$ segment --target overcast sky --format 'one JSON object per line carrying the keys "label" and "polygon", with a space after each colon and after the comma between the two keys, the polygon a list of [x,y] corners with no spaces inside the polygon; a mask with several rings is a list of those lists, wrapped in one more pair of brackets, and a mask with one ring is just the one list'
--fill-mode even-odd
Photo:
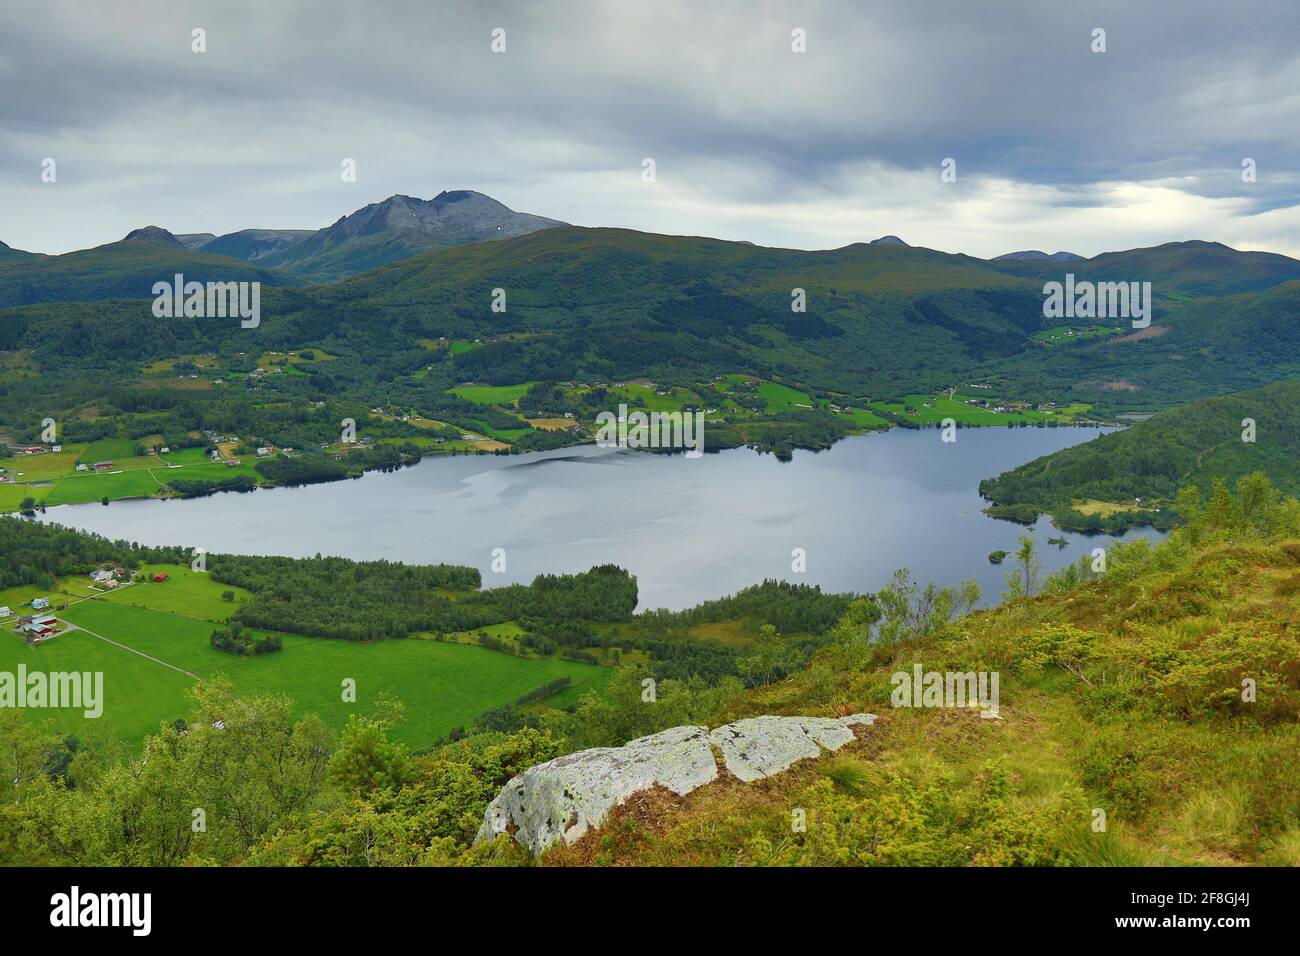
{"label": "overcast sky", "polygon": [[[791,0],[615,0],[496,2],[276,0],[198,3],[185,0],[2,0],[0,21],[0,242],[51,254],[113,241],[139,225],[218,234],[245,228],[318,228],[395,192],[429,198],[443,189],[478,189],[516,209],[570,222],[826,249],[894,233],[915,245],[987,257],[1027,247],[1084,254],[1193,238],[1300,255],[1300,2],[1185,0],[1157,3],[1074,0]],[[340,180],[343,159],[356,159],[357,182]],[[1242,159],[1256,160],[1257,182],[1242,182]],[[206,53],[191,52],[193,29],[206,30]],[[642,160],[655,159],[657,182],[642,182]],[[491,52],[493,28],[505,29],[505,53]],[[40,180],[45,158],[56,160],[57,182]],[[941,181],[943,159],[956,160],[956,182]],[[791,51],[794,29],[806,30],[806,53]],[[1091,52],[1097,27],[1106,29],[1106,53]]]}

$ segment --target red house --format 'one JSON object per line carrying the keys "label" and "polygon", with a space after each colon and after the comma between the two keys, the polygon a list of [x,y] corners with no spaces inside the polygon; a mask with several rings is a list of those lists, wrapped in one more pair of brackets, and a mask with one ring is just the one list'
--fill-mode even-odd
{"label": "red house", "polygon": [[96,462],[93,467],[97,471],[107,471],[113,467],[113,461],[103,461],[101,462]]}
{"label": "red house", "polygon": [[170,579],[168,573],[159,572],[153,576],[152,581],[156,583],[163,583]]}

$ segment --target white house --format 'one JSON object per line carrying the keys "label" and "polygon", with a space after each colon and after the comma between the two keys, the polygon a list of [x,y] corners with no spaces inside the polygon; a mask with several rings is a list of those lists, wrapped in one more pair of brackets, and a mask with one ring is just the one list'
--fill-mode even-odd
{"label": "white house", "polygon": [[11,610],[8,606],[0,606],[0,619],[11,617],[13,612]]}
{"label": "white house", "polygon": [[34,598],[31,604],[32,610],[41,610],[48,609],[50,605],[49,599],[46,597]]}

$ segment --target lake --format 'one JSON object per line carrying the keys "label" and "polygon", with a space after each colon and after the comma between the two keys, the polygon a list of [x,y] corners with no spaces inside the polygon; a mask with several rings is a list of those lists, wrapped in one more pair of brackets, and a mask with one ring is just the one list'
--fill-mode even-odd
{"label": "lake", "polygon": [[[974,576],[988,601],[1004,592],[1004,569],[987,562],[990,550],[1014,550],[1024,527],[982,515],[979,480],[1110,430],[1099,428],[981,428],[959,430],[957,443],[942,443],[938,429],[899,429],[850,438],[821,453],[797,451],[789,463],[742,448],[693,459],[590,446],[517,456],[467,456],[427,459],[415,466],[341,482],[183,500],[143,500],[53,507],[43,519],[148,544],[181,544],[218,552],[300,556],[323,555],[476,566],[487,587],[613,562],[638,576],[641,607],[685,608],[771,577],[812,584],[834,591],[877,591],[899,567],[909,567],[918,581],[952,584]],[[1057,533],[1044,517],[1034,533],[1046,569],[1061,567],[1111,539],[1070,533],[1064,550],[1045,542]],[[792,550],[806,553],[806,573],[792,572]],[[505,572],[493,572],[493,549],[504,549]],[[1164,537],[1145,528],[1124,537]]]}

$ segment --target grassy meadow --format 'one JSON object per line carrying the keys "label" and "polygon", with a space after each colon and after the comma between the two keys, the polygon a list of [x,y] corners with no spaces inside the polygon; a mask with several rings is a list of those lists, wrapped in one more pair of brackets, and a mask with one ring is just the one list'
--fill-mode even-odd
{"label": "grassy meadow", "polygon": [[[104,672],[104,716],[92,721],[74,710],[29,711],[41,719],[52,718],[58,731],[68,734],[103,734],[136,745],[162,722],[176,720],[188,711],[187,691],[197,677],[227,676],[240,694],[288,696],[297,714],[314,713],[338,730],[351,714],[371,714],[382,695],[402,701],[406,719],[393,730],[392,737],[414,748],[426,747],[458,726],[468,725],[483,711],[511,704],[521,696],[563,676],[571,678],[571,686],[547,703],[568,705],[590,690],[603,688],[610,669],[557,659],[526,659],[470,645],[413,638],[360,643],[283,634],[281,651],[258,657],[242,657],[215,650],[208,644],[212,630],[249,596],[244,590],[216,582],[184,565],[144,565],[138,583],[101,594],[69,578],[53,591],[27,587],[0,592],[0,602],[15,608],[37,596],[50,596],[52,604],[70,603],[58,616],[75,627],[34,648],[12,631],[12,620],[0,633],[0,670],[14,672],[21,662],[29,669]],[[356,681],[356,704],[342,701],[344,679]],[[518,633],[517,624],[496,625],[502,633]],[[150,581],[159,570],[170,576],[165,584]]]}

